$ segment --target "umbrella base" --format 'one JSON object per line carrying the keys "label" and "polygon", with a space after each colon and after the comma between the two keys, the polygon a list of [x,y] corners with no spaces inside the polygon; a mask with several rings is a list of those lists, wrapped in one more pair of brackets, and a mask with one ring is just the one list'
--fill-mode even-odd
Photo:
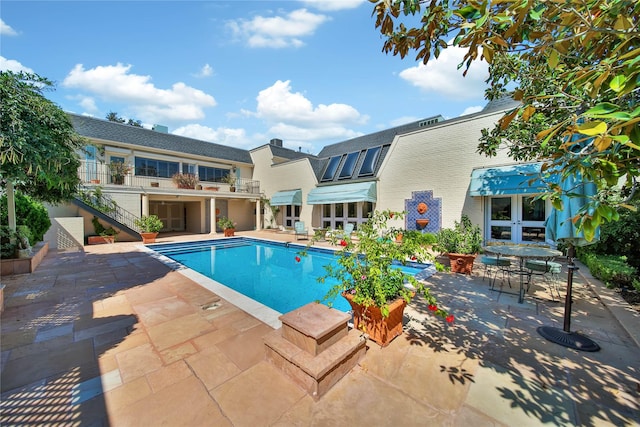
{"label": "umbrella base", "polygon": [[600,346],[589,338],[574,332],[566,332],[563,330],[557,328],[546,326],[542,326],[537,328],[538,333],[546,339],[557,344],[567,347],[582,351],[594,352],[600,350]]}

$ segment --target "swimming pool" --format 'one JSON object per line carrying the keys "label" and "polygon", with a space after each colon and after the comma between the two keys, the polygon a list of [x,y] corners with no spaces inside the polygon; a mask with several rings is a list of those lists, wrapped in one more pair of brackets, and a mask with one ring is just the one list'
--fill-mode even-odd
{"label": "swimming pool", "polygon": [[[227,239],[221,239],[171,244],[147,245],[148,248],[204,276],[272,309],[281,314],[294,310],[310,302],[322,300],[329,289],[336,283],[335,279],[330,278],[320,284],[317,279],[325,274],[325,265],[336,262],[337,258],[333,250],[310,248],[307,256],[297,261],[296,256],[304,246],[296,244],[241,237]],[[420,279],[428,277],[435,272],[433,265],[427,264],[412,263],[406,266],[398,265],[398,267]],[[343,298],[339,297],[332,301],[326,301],[322,303],[331,303],[334,308],[346,312],[350,310],[349,304]]]}

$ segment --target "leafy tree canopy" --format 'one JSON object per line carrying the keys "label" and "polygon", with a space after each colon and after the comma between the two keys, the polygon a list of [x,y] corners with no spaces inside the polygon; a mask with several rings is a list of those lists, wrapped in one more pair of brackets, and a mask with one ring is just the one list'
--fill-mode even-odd
{"label": "leafy tree canopy", "polygon": [[78,153],[85,144],[85,140],[77,134],[65,112],[43,95],[44,90],[52,88],[53,84],[47,79],[34,74],[20,72],[0,71],[0,158],[2,165],[2,188],[11,180],[17,190],[38,200],[53,203],[58,203],[72,198],[80,182],[77,171],[80,165]]}
{"label": "leafy tree canopy", "polygon": [[[560,166],[563,175],[580,173],[597,184],[599,193],[575,220],[589,235],[602,222],[617,219],[616,207],[623,204],[634,195],[640,170],[640,113],[638,84],[640,80],[640,3],[636,0],[501,0],[492,2],[476,0],[370,0],[374,5],[375,25],[384,37],[383,52],[404,57],[415,51],[416,59],[425,63],[448,47],[457,46],[467,50],[460,67],[465,75],[473,61],[482,59],[489,64],[487,99],[496,99],[508,93],[521,104],[506,114],[494,129],[484,131],[478,149],[481,154],[494,155],[500,147],[506,146],[511,157],[517,160],[547,160],[547,168],[554,170]],[[612,187],[620,181],[626,183],[622,196],[610,197]],[[555,207],[559,207],[560,188],[554,187],[552,195]]]}
{"label": "leafy tree canopy", "polygon": [[142,123],[140,120],[128,119],[128,121],[123,118],[119,116],[117,112],[109,112],[106,116],[105,118],[110,121],[120,123],[125,123],[132,126],[137,127],[142,127]]}

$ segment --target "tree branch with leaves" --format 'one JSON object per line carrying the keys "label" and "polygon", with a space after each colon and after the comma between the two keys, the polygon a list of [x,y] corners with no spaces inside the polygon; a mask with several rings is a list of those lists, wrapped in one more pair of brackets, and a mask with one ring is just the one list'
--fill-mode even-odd
{"label": "tree branch with leaves", "polygon": [[[404,57],[415,51],[415,59],[424,63],[439,56],[443,50],[454,46],[467,49],[459,67],[466,76],[472,61],[483,60],[489,64],[487,99],[493,100],[508,94],[521,103],[518,107],[506,113],[494,129],[483,131],[478,152],[491,156],[505,145],[515,160],[547,160],[546,172],[561,169],[563,175],[579,173],[597,184],[599,193],[580,214],[579,225],[591,228],[617,218],[616,207],[625,204],[625,197],[634,194],[640,170],[640,115],[638,83],[640,79],[640,3],[635,0],[569,0],[560,2],[545,0],[502,0],[495,2],[468,0],[434,1],[414,0],[372,0],[376,27],[384,37],[383,52]],[[622,197],[610,198],[611,187],[624,182]],[[560,188],[551,187],[552,197],[558,202]]]}

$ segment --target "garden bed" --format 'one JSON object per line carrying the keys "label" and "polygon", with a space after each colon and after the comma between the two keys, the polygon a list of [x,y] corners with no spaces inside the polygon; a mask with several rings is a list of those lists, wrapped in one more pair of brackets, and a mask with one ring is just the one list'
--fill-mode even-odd
{"label": "garden bed", "polygon": [[40,242],[33,247],[33,256],[26,258],[22,258],[4,259],[0,260],[0,275],[3,277],[11,275],[32,273],[42,261],[48,252],[49,246],[49,242]]}

